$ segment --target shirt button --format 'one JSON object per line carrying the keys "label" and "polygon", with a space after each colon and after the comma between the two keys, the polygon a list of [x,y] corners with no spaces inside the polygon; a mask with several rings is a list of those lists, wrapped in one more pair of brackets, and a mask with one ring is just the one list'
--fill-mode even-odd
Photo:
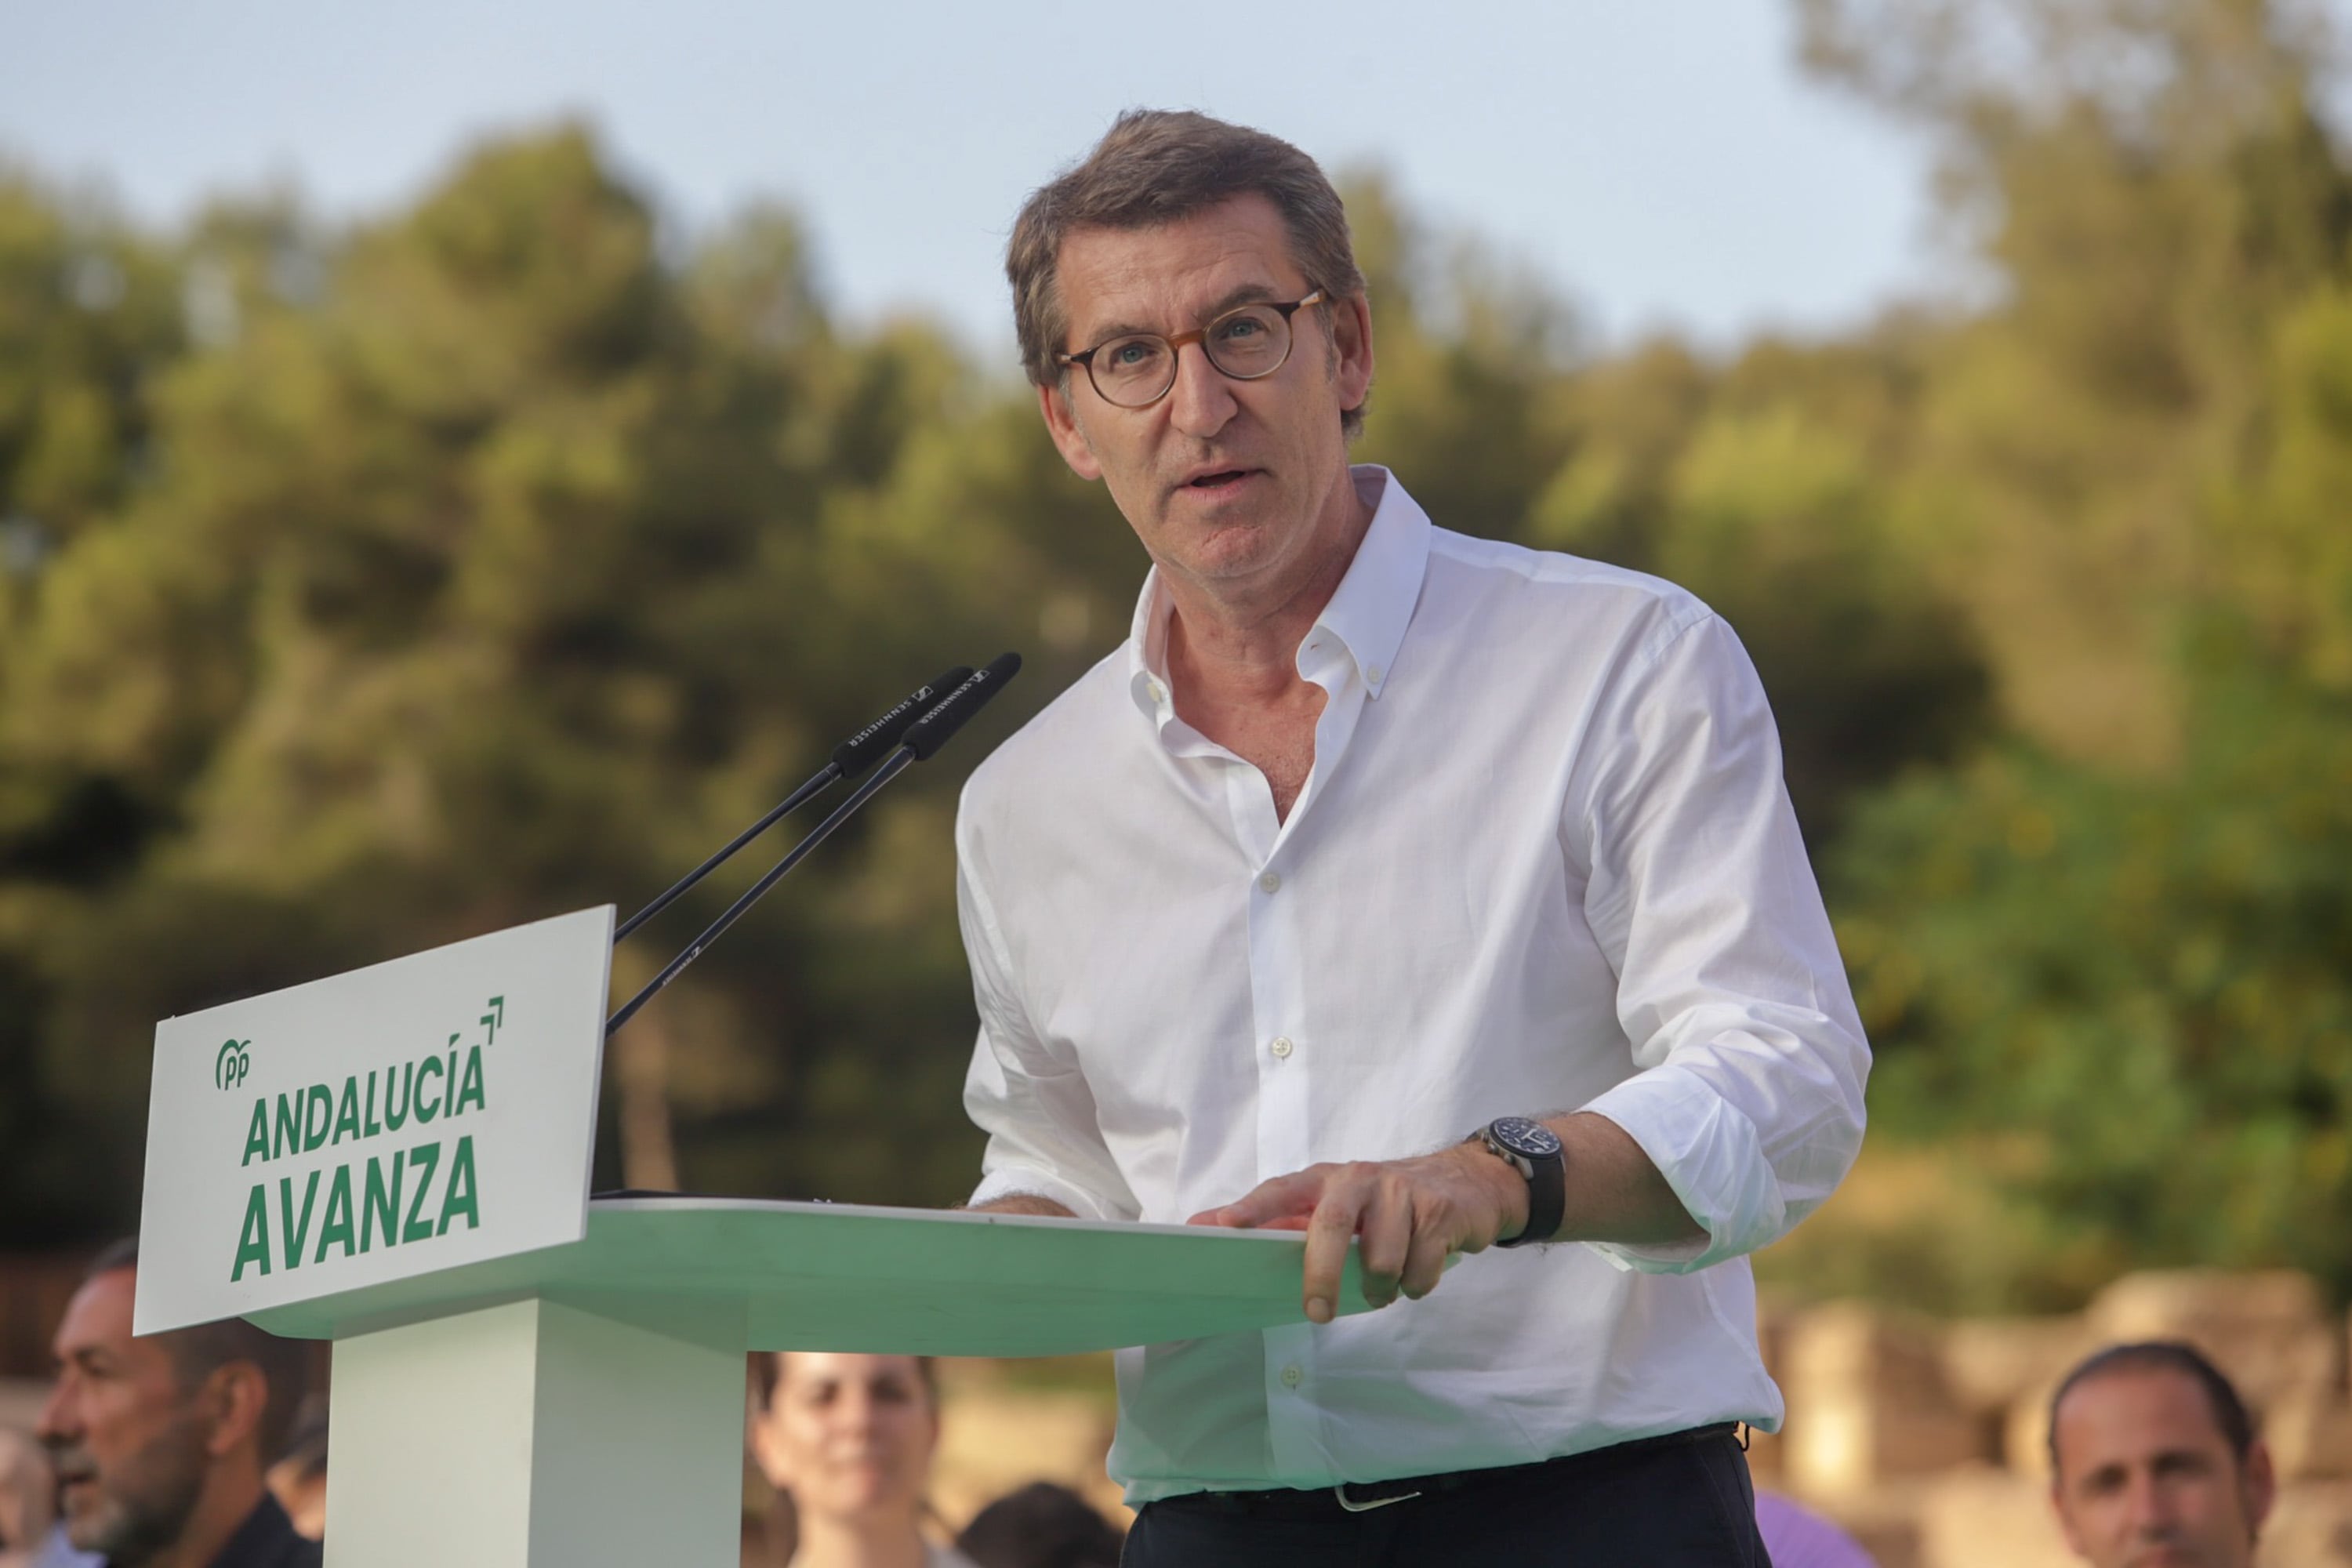
{"label": "shirt button", "polygon": [[1155,679],[1150,682],[1148,689],[1155,701],[1164,701],[1166,698],[1166,691],[1161,683]]}
{"label": "shirt button", "polygon": [[1293,1054],[1294,1042],[1288,1037],[1277,1037],[1271,1041],[1269,1048],[1273,1056],[1278,1058],[1286,1059]]}
{"label": "shirt button", "polygon": [[1294,1363],[1284,1366],[1279,1374],[1281,1382],[1286,1388],[1294,1389],[1297,1388],[1303,1381],[1303,1372],[1299,1366]]}
{"label": "shirt button", "polygon": [[1382,670],[1380,666],[1374,665],[1368,668],[1366,671],[1366,678],[1369,684],[1376,685],[1382,679]]}
{"label": "shirt button", "polygon": [[1269,894],[1276,892],[1282,883],[1279,875],[1268,870],[1258,879],[1258,884],[1262,890]]}

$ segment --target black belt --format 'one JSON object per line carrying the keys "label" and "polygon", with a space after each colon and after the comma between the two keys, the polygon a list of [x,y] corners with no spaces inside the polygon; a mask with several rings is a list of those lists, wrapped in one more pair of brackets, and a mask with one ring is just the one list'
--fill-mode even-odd
{"label": "black belt", "polygon": [[1338,1511],[1360,1512],[1424,1495],[1463,1491],[1515,1482],[1580,1476],[1655,1450],[1734,1436],[1739,1424],[1724,1422],[1526,1464],[1480,1468],[1307,1489],[1283,1489],[1186,1493],[1150,1505],[1265,1517],[1318,1515]]}

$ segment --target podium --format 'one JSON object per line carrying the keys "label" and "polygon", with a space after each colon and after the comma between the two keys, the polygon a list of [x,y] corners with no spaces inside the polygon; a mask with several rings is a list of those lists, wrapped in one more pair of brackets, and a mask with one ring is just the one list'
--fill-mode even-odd
{"label": "podium", "polygon": [[[159,1024],[152,1083],[135,1331],[142,1334],[240,1316],[278,1335],[333,1341],[328,1568],[728,1568],[738,1560],[746,1352],[792,1350],[1027,1357],[1159,1343],[1302,1321],[1303,1234],[678,1195],[588,1197],[614,920],[610,906],[557,917]],[[1351,1255],[1342,1310],[1366,1310]]]}
{"label": "podium", "polygon": [[[334,1341],[327,1531],[329,1568],[586,1568],[596,1563],[724,1568],[737,1561],[747,1351],[814,1350],[983,1356],[1053,1356],[1299,1322],[1303,1235],[835,1205],[691,1197],[631,1197],[592,1201],[581,1241],[257,1311],[250,1320],[275,1334]],[[1352,1256],[1341,1300],[1365,1310]]]}

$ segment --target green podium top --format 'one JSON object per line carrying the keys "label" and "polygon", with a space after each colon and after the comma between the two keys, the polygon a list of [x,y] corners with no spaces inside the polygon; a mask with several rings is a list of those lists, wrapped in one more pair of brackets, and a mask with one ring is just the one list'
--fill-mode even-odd
{"label": "green podium top", "polygon": [[[292,1338],[339,1339],[535,1296],[626,1313],[633,1303],[661,1316],[691,1307],[730,1324],[740,1310],[745,1350],[811,1350],[974,1356],[1045,1356],[1169,1342],[1302,1322],[1303,1234],[813,1203],[661,1195],[593,1200],[583,1240],[268,1309],[249,1320],[270,1332]],[[1352,1249],[1340,1295],[1342,1315],[1367,1310]]]}

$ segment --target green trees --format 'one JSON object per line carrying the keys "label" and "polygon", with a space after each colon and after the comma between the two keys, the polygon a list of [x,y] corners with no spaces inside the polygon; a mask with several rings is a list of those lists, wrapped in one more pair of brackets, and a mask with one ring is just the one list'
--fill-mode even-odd
{"label": "green trees", "polygon": [[1914,1289],[1957,1301],[2061,1300],[2095,1288],[2118,1268],[2148,1258],[2226,1266],[2294,1264],[2351,1287],[2342,1220],[2352,1205],[2352,705],[2245,669],[2197,675],[2186,702],[2193,740],[2180,766],[2149,779],[2064,763],[2032,748],[2004,748],[1953,775],[1917,779],[1871,803],[1837,849],[1840,935],[1881,1061],[1872,1092],[1878,1124],[1897,1138],[1979,1150],[1984,1170],[2043,1216],[2042,1226],[1967,1261],[1980,1276],[1916,1279]]}
{"label": "green trees", "polygon": [[[577,129],[484,146],[411,209],[339,233],[278,202],[224,205],[164,240],[15,174],[0,182],[0,1242],[78,1236],[131,1218],[154,1018],[592,901],[634,907],[818,764],[824,748],[938,668],[1019,647],[1030,671],[971,740],[903,782],[615,1041],[599,1176],[753,1193],[939,1203],[961,1195],[977,1149],[957,1101],[971,1015],[954,923],[949,826],[961,769],[1122,636],[1145,561],[1106,497],[1063,469],[1011,367],[976,367],[919,321],[847,331],[830,317],[793,216],[770,209],[683,245]],[[1764,1265],[1784,1282],[1983,1306],[2063,1300],[2134,1261],[2296,1262],[2352,1282],[2352,168],[2323,120],[2335,59],[2286,6],[2245,0],[1804,0],[1809,58],[1827,78],[1936,141],[1959,268],[1948,294],[1830,341],[1761,341],[1718,358],[1663,340],[1598,353],[1561,300],[1413,219],[1377,174],[1349,184],[1381,353],[1365,459],[1391,462],[1441,521],[1668,574],[1717,605],[1756,657],[1880,1059],[1864,1177]],[[757,872],[758,851],[620,954],[630,987]]]}
{"label": "green trees", "polygon": [[[412,213],[300,256],[317,287],[289,295],[291,233],[218,222],[180,260],[200,342],[152,369],[124,426],[152,426],[149,470],[86,481],[92,503],[57,502],[55,445],[25,438],[9,500],[65,538],[11,587],[0,767],[10,805],[0,964],[13,980],[11,1188],[41,1177],[19,1226],[121,1223],[135,1183],[146,1044],[154,1017],[542,912],[648,894],[814,766],[818,751],[986,628],[986,615],[913,625],[903,613],[944,596],[906,548],[842,538],[835,516],[893,469],[910,433],[942,417],[940,383],[961,374],[919,331],[854,351],[831,342],[783,219],[766,216],[719,239],[685,277],[658,256],[653,216],[576,131],[486,149]],[[671,1176],[660,1104],[736,1105],[789,1079],[769,1043],[824,1017],[817,942],[782,938],[814,914],[783,903],[645,1030],[694,1029],[695,1044],[649,1082],[656,1114],[616,1119],[646,1135],[638,1164]],[[952,1083],[926,1098],[931,1121],[954,1123]],[[624,980],[658,961],[630,952]],[[648,1081],[625,1058],[617,1083]]]}
{"label": "green trees", "polygon": [[[1818,60],[1943,141],[1962,220],[1976,226],[1997,290],[1993,303],[1937,334],[1913,449],[1893,489],[1927,574],[1964,607],[1994,675],[2006,734],[1960,769],[1907,782],[1863,806],[1831,859],[1841,932],[1881,1058],[1873,1100],[1886,1135],[1958,1151],[1948,1170],[2011,1206],[2008,1224],[1902,1278],[1924,1299],[1991,1306],[2078,1296],[2116,1268],[2138,1261],[2300,1264],[2352,1293],[2352,675],[2343,650],[2352,615],[2345,292],[2352,175],[2316,109],[2333,79],[2307,16],[2282,4],[2198,3],[1867,7],[1822,0],[1806,6]],[[1907,1221],[1933,1227],[1968,1200],[1926,1193]]]}

